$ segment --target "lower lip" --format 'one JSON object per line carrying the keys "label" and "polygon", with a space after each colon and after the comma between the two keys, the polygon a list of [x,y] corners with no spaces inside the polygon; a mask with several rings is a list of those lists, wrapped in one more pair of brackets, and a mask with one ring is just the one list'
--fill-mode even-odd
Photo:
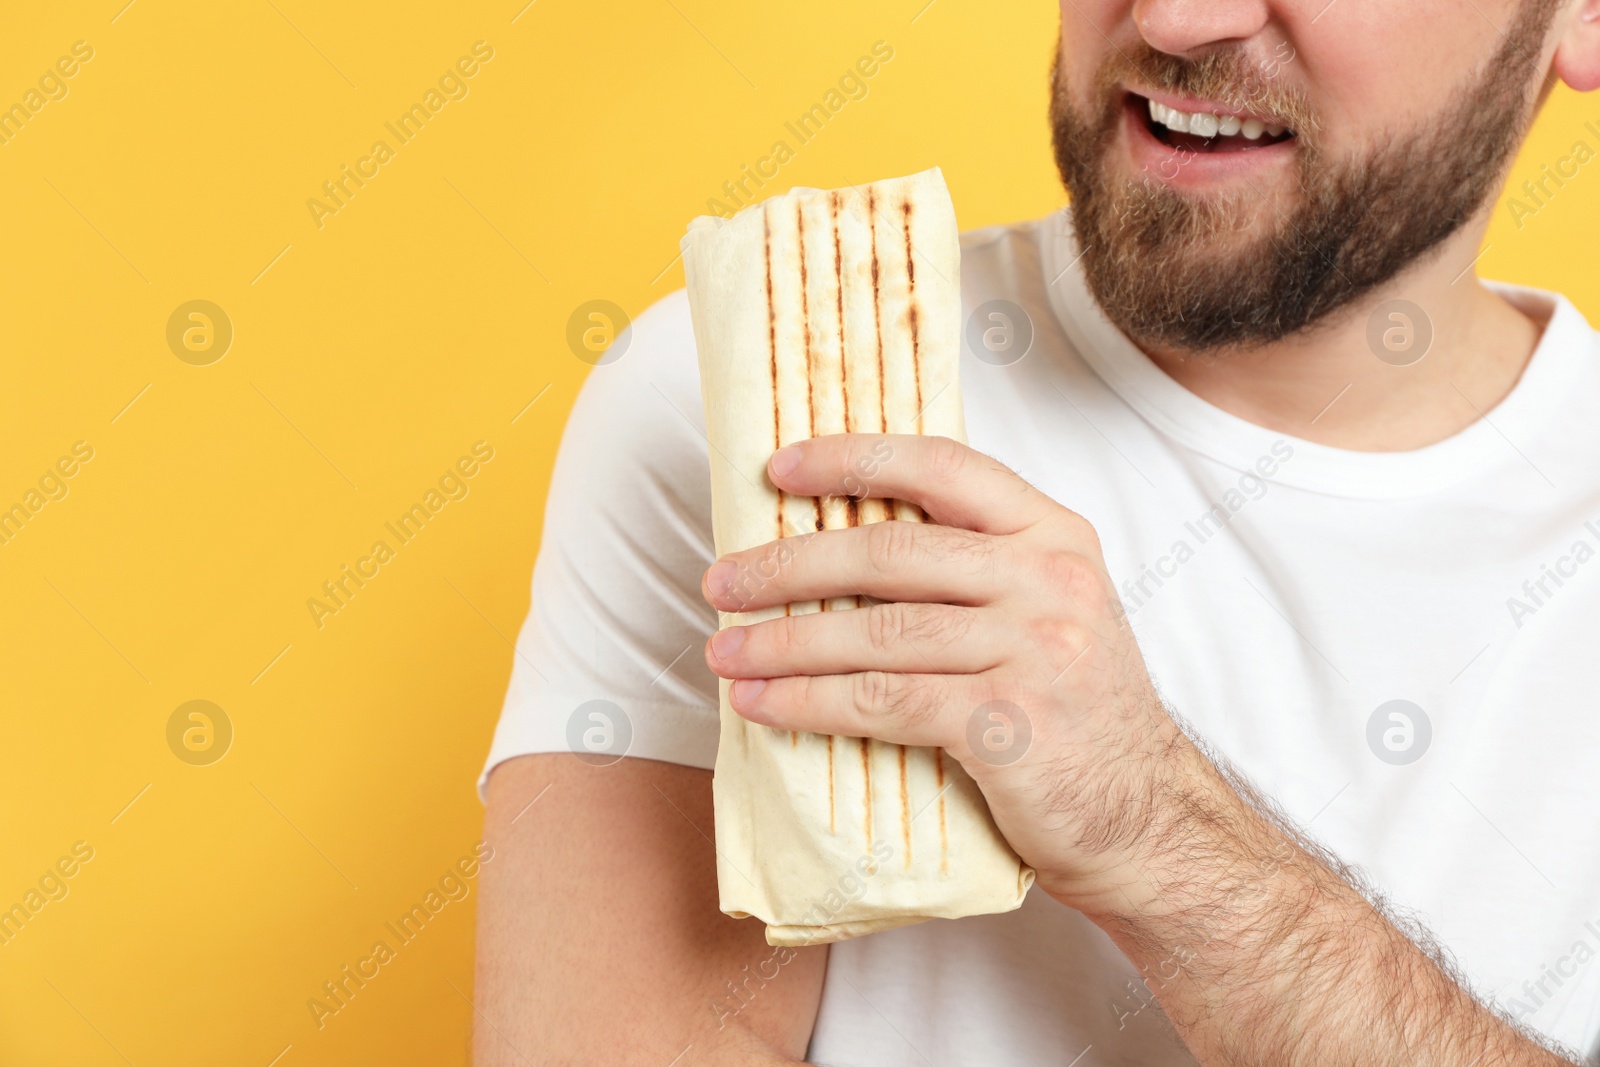
{"label": "lower lip", "polygon": [[1148,128],[1148,101],[1130,94],[1124,100],[1124,131],[1134,168],[1169,186],[1184,188],[1200,188],[1240,177],[1251,178],[1265,174],[1272,169],[1285,166],[1292,160],[1296,142],[1293,138],[1261,146],[1229,151],[1191,151],[1164,144]]}

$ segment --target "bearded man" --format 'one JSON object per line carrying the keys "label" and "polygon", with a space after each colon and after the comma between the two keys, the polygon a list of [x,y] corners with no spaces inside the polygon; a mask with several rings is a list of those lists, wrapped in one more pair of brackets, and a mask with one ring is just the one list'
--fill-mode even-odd
{"label": "bearded man", "polygon": [[[744,581],[772,546],[714,559],[695,350],[686,299],[673,295],[637,319],[626,361],[591,374],[565,433],[510,693],[485,773],[488,837],[502,858],[482,875],[477,1051],[481,1064],[1175,1065],[1236,1064],[1555,1065],[1600,1060],[1600,834],[1583,828],[1600,808],[1600,462],[1600,338],[1561,295],[1479,280],[1474,271],[1496,192],[1536,112],[1558,80],[1581,92],[1600,86],[1600,0],[1065,0],[1049,113],[1070,210],[966,236],[960,268],[970,347],[961,369],[971,448],[940,438],[896,438],[869,490],[920,505],[935,522],[820,532],[773,577]],[[769,949],[759,924],[718,914],[710,811],[720,675],[739,715],[768,726],[942,747],[969,772],[1038,884],[1017,912],[918,924],[820,948]],[[839,494],[880,439],[850,433],[777,451],[768,476],[795,495]],[[601,698],[627,712],[628,757],[600,768],[572,753],[567,728],[574,709]],[[972,709],[1003,697],[1026,713],[1030,741],[1019,759],[989,760],[966,741]],[[734,611],[864,592],[874,605],[717,630],[716,609]]]}

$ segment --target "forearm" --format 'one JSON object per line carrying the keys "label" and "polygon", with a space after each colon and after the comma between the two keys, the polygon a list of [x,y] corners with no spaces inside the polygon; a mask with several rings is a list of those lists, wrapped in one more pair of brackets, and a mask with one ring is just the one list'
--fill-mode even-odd
{"label": "forearm", "polygon": [[1277,824],[1243,783],[1232,782],[1190,744],[1179,743],[1172,754],[1184,770],[1170,779],[1157,816],[1146,831],[1146,859],[1092,917],[1133,961],[1192,1053],[1206,1065],[1377,1064],[1540,1067],[1571,1064],[1478,1002],[1451,976],[1441,955],[1422,948],[1352,885],[1351,873]]}

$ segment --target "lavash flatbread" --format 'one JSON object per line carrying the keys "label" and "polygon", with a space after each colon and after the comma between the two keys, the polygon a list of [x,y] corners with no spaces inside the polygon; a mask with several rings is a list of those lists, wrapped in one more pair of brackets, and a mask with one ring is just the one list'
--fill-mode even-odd
{"label": "lavash flatbread", "polygon": [[[907,502],[798,497],[775,490],[765,475],[767,460],[777,447],[814,436],[840,432],[926,433],[966,439],[957,373],[960,340],[959,241],[953,207],[938,169],[843,190],[798,189],[745,209],[730,219],[697,217],[682,242],[710,446],[715,546],[719,555],[805,532],[894,519],[923,522],[921,510]],[[720,908],[730,916],[761,918],[772,946],[825,943],[931,919],[1001,912],[1018,908],[1034,877],[1000,836],[975,785],[956,762],[938,749],[904,747],[866,739],[790,733],[747,722],[731,709],[723,679],[714,798]],[[757,622],[784,614],[855,608],[856,596],[720,616],[722,626]]]}

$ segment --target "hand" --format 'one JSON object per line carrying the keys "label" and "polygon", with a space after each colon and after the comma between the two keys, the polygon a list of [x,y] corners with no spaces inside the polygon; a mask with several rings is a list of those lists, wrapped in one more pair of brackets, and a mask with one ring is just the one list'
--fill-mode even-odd
{"label": "hand", "polygon": [[1004,465],[946,437],[841,434],[812,439],[776,452],[768,465],[771,482],[791,494],[894,498],[921,505],[934,524],[892,521],[806,534],[729,555],[707,570],[702,593],[720,611],[747,611],[791,602],[857,595],[868,605],[859,610],[802,614],[722,630],[707,643],[707,662],[717,674],[732,679],[732,707],[750,721],[786,730],[874,737],[890,743],[941,747],[962,764],[984,793],[1000,830],[1050,894],[1088,912],[1122,909],[1135,886],[1154,823],[1195,753],[1158,698],[1106,569],[1096,533],[1086,520],[1046,497]]}
{"label": "hand", "polygon": [[870,602],[864,609],[790,616],[718,632],[705,650],[711,669],[731,679],[734,710],[765,725],[943,748],[961,763],[983,791],[999,828],[1051,896],[1089,915],[1140,969],[1180,1036],[1202,1064],[1276,1064],[1308,1062],[1569,1064],[1481,1005],[1345,879],[1342,865],[1274,820],[1260,798],[1190,743],[1159,699],[1111,585],[1093,528],[995,461],[947,438],[852,435],[821,437],[778,451],[768,466],[773,483],[793,494],[888,497],[918,503],[939,526],[894,521],[810,534],[733,554],[708,569],[702,590],[712,605],[729,612],[853,594]]}

